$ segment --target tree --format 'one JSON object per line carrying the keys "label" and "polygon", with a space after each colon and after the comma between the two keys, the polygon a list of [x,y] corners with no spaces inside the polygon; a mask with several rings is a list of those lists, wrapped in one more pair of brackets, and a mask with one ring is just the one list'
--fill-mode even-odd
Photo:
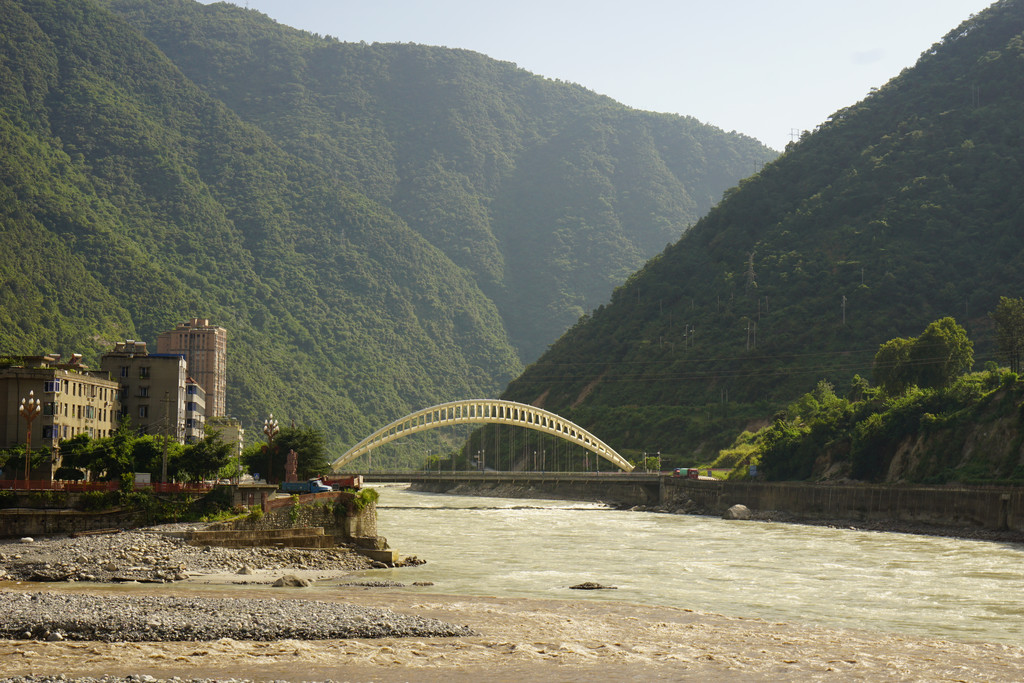
{"label": "tree", "polygon": [[989,314],[996,328],[997,355],[999,359],[1006,363],[1012,372],[1020,373],[1021,356],[1024,351],[1024,299],[1020,298],[1013,299],[1002,296],[995,310]]}
{"label": "tree", "polygon": [[888,395],[897,395],[903,393],[909,385],[908,361],[910,349],[914,343],[914,339],[900,338],[894,338],[882,344],[875,356],[872,373],[875,384],[881,387]]}
{"label": "tree", "polygon": [[189,479],[197,481],[212,477],[228,463],[232,455],[234,446],[223,441],[219,433],[209,431],[203,439],[193,444],[185,446],[176,462],[178,473]]}
{"label": "tree", "polygon": [[[297,475],[300,480],[312,478],[325,473],[330,469],[322,432],[314,428],[304,427],[282,427],[272,443],[274,451],[272,462],[273,472],[271,481],[284,481],[286,455],[291,449],[297,452]],[[264,443],[258,447],[246,448],[242,456],[250,472],[265,472],[268,461]]]}
{"label": "tree", "polygon": [[119,480],[132,472],[132,447],[136,438],[128,421],[122,421],[114,435],[99,439],[91,439],[85,434],[80,434],[60,442],[60,450],[62,457],[62,469],[66,468],[69,474],[76,470],[88,470],[96,480]]}
{"label": "tree", "polygon": [[973,344],[968,338],[965,330],[952,317],[946,317],[929,324],[922,334],[915,338],[896,338],[882,344],[875,356],[873,374],[875,381],[890,395],[902,394],[910,385],[922,388],[941,388],[947,386],[973,365]]}

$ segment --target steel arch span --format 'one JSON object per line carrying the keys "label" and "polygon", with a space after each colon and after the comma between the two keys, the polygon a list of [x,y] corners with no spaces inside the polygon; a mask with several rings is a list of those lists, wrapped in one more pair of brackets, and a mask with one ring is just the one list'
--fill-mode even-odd
{"label": "steel arch span", "polygon": [[335,471],[375,448],[408,435],[427,430],[447,426],[465,424],[502,424],[518,426],[553,435],[580,446],[612,463],[626,472],[632,471],[633,466],[610,447],[588,431],[566,419],[543,409],[512,401],[489,399],[477,399],[450,402],[437,405],[415,412],[380,429],[356,444],[330,465]]}

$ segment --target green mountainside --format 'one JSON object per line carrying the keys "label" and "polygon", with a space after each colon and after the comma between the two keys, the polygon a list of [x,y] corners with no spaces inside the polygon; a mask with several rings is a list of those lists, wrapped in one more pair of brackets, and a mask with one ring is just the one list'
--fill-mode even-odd
{"label": "green mountainside", "polygon": [[470,274],[484,294],[495,302],[510,337],[524,360],[534,359],[585,312],[605,301],[616,286],[704,214],[724,191],[777,155],[753,139],[723,132],[690,118],[635,111],[574,85],[553,82],[473,52],[408,44],[354,44],[304,33],[276,23],[261,14],[223,3],[203,5],[190,1],[103,0],[153,41],[190,79],[288,151],[398,214],[407,225]]}
{"label": "green mountainside", "polygon": [[[634,112],[578,87],[551,82],[472,53],[412,46],[348,45],[294,31],[238,7],[170,1],[17,0],[0,3],[0,219],[5,248],[0,254],[0,346],[4,353],[82,352],[89,363],[125,337],[146,340],[190,317],[205,317],[229,330],[228,410],[251,428],[270,413],[324,430],[331,447],[352,443],[386,421],[441,400],[496,394],[521,368],[520,357],[539,349],[667,239],[673,239],[726,187],[772,153],[754,141],[684,119]],[[150,31],[159,47],[124,18]]]}
{"label": "green mountainside", "polygon": [[709,456],[744,427],[762,425],[780,408],[825,379],[844,395],[856,373],[870,378],[873,356],[883,341],[916,333],[931,321],[950,315],[967,328],[980,363],[992,357],[992,331],[988,316],[1002,296],[1020,296],[1024,283],[1024,1],[1004,0],[963,23],[921,56],[918,63],[858,103],[833,115],[756,175],[745,180],[676,243],[650,261],[591,316],[584,317],[506,390],[505,398],[537,403],[594,428],[615,447]]}

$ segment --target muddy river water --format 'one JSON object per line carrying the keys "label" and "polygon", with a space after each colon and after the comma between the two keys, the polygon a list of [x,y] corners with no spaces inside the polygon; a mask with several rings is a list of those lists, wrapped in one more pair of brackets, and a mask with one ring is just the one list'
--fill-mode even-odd
{"label": "muddy river water", "polygon": [[[229,641],[160,644],[0,643],[4,672],[85,675],[112,673],[302,680],[519,680],[856,680],[1024,680],[1024,546],[935,537],[613,510],[585,503],[448,496],[410,492],[400,485],[380,486],[379,530],[402,555],[418,555],[425,565],[339,577],[286,596],[277,588],[196,583],[166,587],[49,586],[46,590],[179,591],[346,601],[415,613],[473,627],[481,637],[464,639],[248,643]],[[403,582],[407,588],[340,587],[341,583],[366,580]],[[616,589],[582,592],[568,587],[588,580]]]}
{"label": "muddy river water", "polygon": [[891,533],[614,510],[583,503],[447,496],[411,492],[398,487],[381,487],[379,530],[394,547],[429,560],[422,568],[393,571],[395,579],[414,574],[456,593],[518,597],[579,597],[565,588],[586,580],[616,586],[617,590],[585,592],[585,598],[689,608],[729,615],[1014,644],[1024,643],[1024,545]]}

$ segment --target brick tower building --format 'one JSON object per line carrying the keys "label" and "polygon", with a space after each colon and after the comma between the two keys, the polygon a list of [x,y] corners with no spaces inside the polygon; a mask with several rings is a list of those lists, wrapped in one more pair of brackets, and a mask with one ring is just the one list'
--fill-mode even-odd
{"label": "brick tower building", "polygon": [[202,387],[206,394],[205,417],[221,417],[226,415],[226,353],[227,333],[226,328],[210,325],[208,319],[194,318],[186,322],[179,323],[174,330],[161,333],[157,339],[157,351],[162,354],[180,354],[186,358],[188,375]]}

